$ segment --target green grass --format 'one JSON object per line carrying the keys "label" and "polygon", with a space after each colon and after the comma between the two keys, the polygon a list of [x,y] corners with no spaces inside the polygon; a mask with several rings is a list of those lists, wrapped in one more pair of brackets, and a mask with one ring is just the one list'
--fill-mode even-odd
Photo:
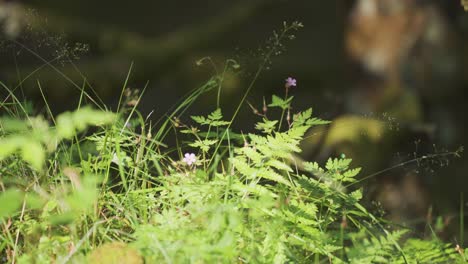
{"label": "green grass", "polygon": [[[48,106],[45,117],[34,115],[14,93],[15,88],[3,87],[11,96],[0,105],[7,114],[0,119],[0,262],[29,263],[466,263],[466,257],[464,249],[442,241],[433,233],[429,238],[418,238],[409,230],[379,218],[361,204],[360,169],[352,167],[351,159],[333,156],[324,164],[296,159],[301,150],[299,146],[309,129],[330,123],[313,116],[312,109],[291,112],[292,97],[287,94],[283,97],[273,96],[271,102],[265,102],[269,115],[257,112],[261,117],[250,134],[233,131],[232,125],[255,82],[290,31],[299,28],[300,24],[291,24],[278,34],[231,118],[225,118],[219,108],[224,74],[239,67],[232,60],[228,61],[225,68],[199,88],[192,91],[171,111],[153,123],[138,111],[137,103],[143,95],[126,89],[126,83],[131,77],[131,68],[127,76],[116,112],[112,112],[78,86],[82,92],[75,111],[53,116]],[[201,96],[210,92],[218,93],[213,111],[205,116],[189,116],[190,107]],[[197,157],[192,165],[183,160],[186,153],[193,153]],[[177,139],[174,146],[165,143],[169,136]],[[269,114],[275,110],[280,113],[277,118]],[[463,242],[463,230],[459,239]]]}

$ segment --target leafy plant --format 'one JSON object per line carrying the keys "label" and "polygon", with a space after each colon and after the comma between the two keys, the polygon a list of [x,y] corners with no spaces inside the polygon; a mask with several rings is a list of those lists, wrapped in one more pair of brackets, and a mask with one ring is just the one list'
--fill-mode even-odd
{"label": "leafy plant", "polygon": [[[281,40],[294,37],[289,32],[303,26],[296,22],[287,25],[271,39],[260,66],[233,116],[227,120],[220,107],[220,93],[225,72],[208,80],[206,84],[192,92],[170,113],[155,123],[149,123],[136,108],[141,95],[124,88],[116,113],[84,107],[53,117],[33,117],[18,100],[5,107],[9,116],[0,119],[0,254],[1,262],[32,263],[195,263],[465,263],[467,256],[462,247],[443,242],[434,235],[428,239],[411,237],[407,229],[392,224],[373,215],[361,202],[363,194],[360,188],[359,168],[353,168],[349,157],[331,157],[325,162],[303,161],[299,158],[301,151],[300,145],[311,128],[325,126],[331,122],[313,116],[312,108],[296,113],[292,112],[293,96],[287,96],[290,90],[298,85],[291,76],[286,81],[284,98],[274,95],[269,103],[263,102],[263,112],[254,111],[260,118],[250,133],[236,132],[231,127],[260,73],[270,62],[271,57],[284,49]],[[184,114],[198,97],[217,88],[217,108],[206,116],[193,116],[184,124]],[[175,131],[176,147],[167,146],[163,142],[171,131]],[[282,111],[278,119],[267,114],[268,107]],[[240,68],[236,62],[229,60],[224,70]]]}

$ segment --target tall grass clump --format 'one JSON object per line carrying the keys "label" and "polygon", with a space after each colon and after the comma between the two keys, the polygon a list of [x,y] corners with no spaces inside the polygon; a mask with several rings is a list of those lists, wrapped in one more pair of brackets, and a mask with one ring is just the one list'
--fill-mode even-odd
{"label": "tall grass clump", "polygon": [[[309,129],[330,123],[314,116],[311,108],[295,112],[291,110],[296,80],[290,77],[286,80],[284,96],[273,95],[260,111],[254,108],[258,121],[250,133],[235,132],[232,125],[259,75],[269,62],[270,58],[280,50],[283,39],[291,37],[290,32],[302,26],[298,23],[288,24],[275,37],[233,116],[225,118],[219,103],[224,74],[228,70],[234,70],[239,67],[231,59],[224,70],[193,91],[172,111],[153,124],[137,110],[136,104],[143,96],[123,87],[119,108],[114,113],[103,106],[85,106],[87,95],[83,90],[76,110],[55,116],[32,116],[7,85],[1,85],[10,95],[0,106],[6,114],[0,119],[0,262],[17,263],[444,263],[467,262],[464,248],[443,242],[434,235],[426,239],[412,238],[410,230],[389,223],[375,216],[361,204],[362,192],[359,188],[359,168],[354,168],[347,157],[330,157],[325,164],[298,159],[301,141]],[[218,93],[218,101],[207,115],[186,117],[190,107],[201,95],[213,91]],[[175,147],[164,144],[172,132],[176,140]]]}

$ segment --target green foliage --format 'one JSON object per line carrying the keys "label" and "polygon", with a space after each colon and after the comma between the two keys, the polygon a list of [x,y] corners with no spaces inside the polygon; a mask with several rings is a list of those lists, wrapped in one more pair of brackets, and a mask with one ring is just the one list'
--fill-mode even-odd
{"label": "green foliage", "polygon": [[272,96],[272,102],[267,106],[272,107],[277,107],[282,109],[285,110],[289,108],[291,103],[293,99],[293,96],[289,97],[285,99],[283,99],[275,95]]}
{"label": "green foliage", "polygon": [[[230,121],[225,121],[220,108],[206,116],[192,116],[193,126],[183,124],[175,114],[156,131],[157,126],[148,125],[136,109],[118,111],[121,115],[84,108],[59,115],[53,127],[42,117],[15,118],[9,117],[0,119],[0,186],[3,190],[0,194],[0,257],[10,262],[14,259],[18,263],[261,263],[461,263],[467,261],[463,250],[432,237],[427,240],[408,237],[406,229],[393,226],[376,217],[361,204],[363,194],[359,186],[359,168],[352,168],[351,159],[330,157],[325,163],[299,160],[301,142],[309,129],[330,123],[312,116],[312,109],[293,114],[290,121],[292,97],[284,99],[274,95],[269,107],[277,107],[284,112],[278,120],[265,116],[254,127],[258,133],[234,133]],[[179,129],[184,141],[177,141],[177,148],[166,148],[160,141],[170,131]],[[197,161],[189,163],[180,158],[193,151]],[[288,125],[284,131],[280,124],[287,121]],[[90,126],[98,127],[87,131]]]}
{"label": "green foliage", "polygon": [[207,140],[197,140],[193,143],[188,144],[193,147],[198,148],[204,152],[208,152],[211,146],[212,146],[217,143],[217,140],[209,140],[205,139]]}
{"label": "green foliage", "polygon": [[0,134],[3,135],[0,139],[0,161],[18,152],[23,160],[27,161],[31,166],[37,170],[42,169],[46,158],[46,151],[50,152],[55,150],[59,142],[64,139],[70,139],[78,133],[81,132],[89,126],[97,126],[112,123],[115,119],[115,115],[112,113],[97,111],[86,107],[71,113],[67,112],[58,116],[55,128],[50,128],[48,124],[42,117],[28,118],[28,120],[20,120],[8,118],[4,118],[0,119]]}
{"label": "green foliage", "polygon": [[0,208],[0,219],[9,216],[18,211],[18,210],[21,206],[22,202],[22,194],[19,190],[15,189],[9,189],[4,192],[0,194],[0,204],[2,205]]}
{"label": "green foliage", "polygon": [[278,122],[277,120],[268,120],[265,118],[264,117],[263,122],[258,122],[255,127],[256,129],[261,131],[266,134],[271,134],[276,128],[276,126]]}
{"label": "green foliage", "polygon": [[401,241],[405,231],[396,231],[383,236],[374,236],[367,239],[364,233],[352,235],[353,247],[348,249],[348,253],[351,263],[452,263],[463,262],[455,248],[452,244],[443,243],[436,239],[428,240],[424,240],[412,238],[408,239],[404,242],[400,253],[394,246],[395,241]]}
{"label": "green foliage", "polygon": [[223,116],[221,110],[219,108],[207,116],[206,118],[202,116],[192,116],[191,118],[196,122],[201,125],[206,125],[216,127],[221,126],[225,126],[229,124],[230,124],[230,122],[224,121],[222,120]]}
{"label": "green foliage", "polygon": [[62,114],[57,117],[56,128],[57,135],[59,139],[70,139],[78,133],[81,132],[89,126],[98,126],[107,124],[112,123],[115,119],[115,115],[112,113],[93,110],[91,108],[85,107],[73,112],[67,112]]}

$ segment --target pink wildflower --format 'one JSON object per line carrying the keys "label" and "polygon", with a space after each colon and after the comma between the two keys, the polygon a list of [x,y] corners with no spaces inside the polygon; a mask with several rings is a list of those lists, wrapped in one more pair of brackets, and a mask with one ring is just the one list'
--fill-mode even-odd
{"label": "pink wildflower", "polygon": [[291,77],[289,77],[285,80],[286,82],[285,87],[288,89],[292,87],[296,87],[297,85],[297,80]]}
{"label": "pink wildflower", "polygon": [[197,160],[197,159],[194,153],[186,153],[184,156],[183,160],[182,161],[186,163],[186,164],[190,166],[190,165],[194,164]]}

